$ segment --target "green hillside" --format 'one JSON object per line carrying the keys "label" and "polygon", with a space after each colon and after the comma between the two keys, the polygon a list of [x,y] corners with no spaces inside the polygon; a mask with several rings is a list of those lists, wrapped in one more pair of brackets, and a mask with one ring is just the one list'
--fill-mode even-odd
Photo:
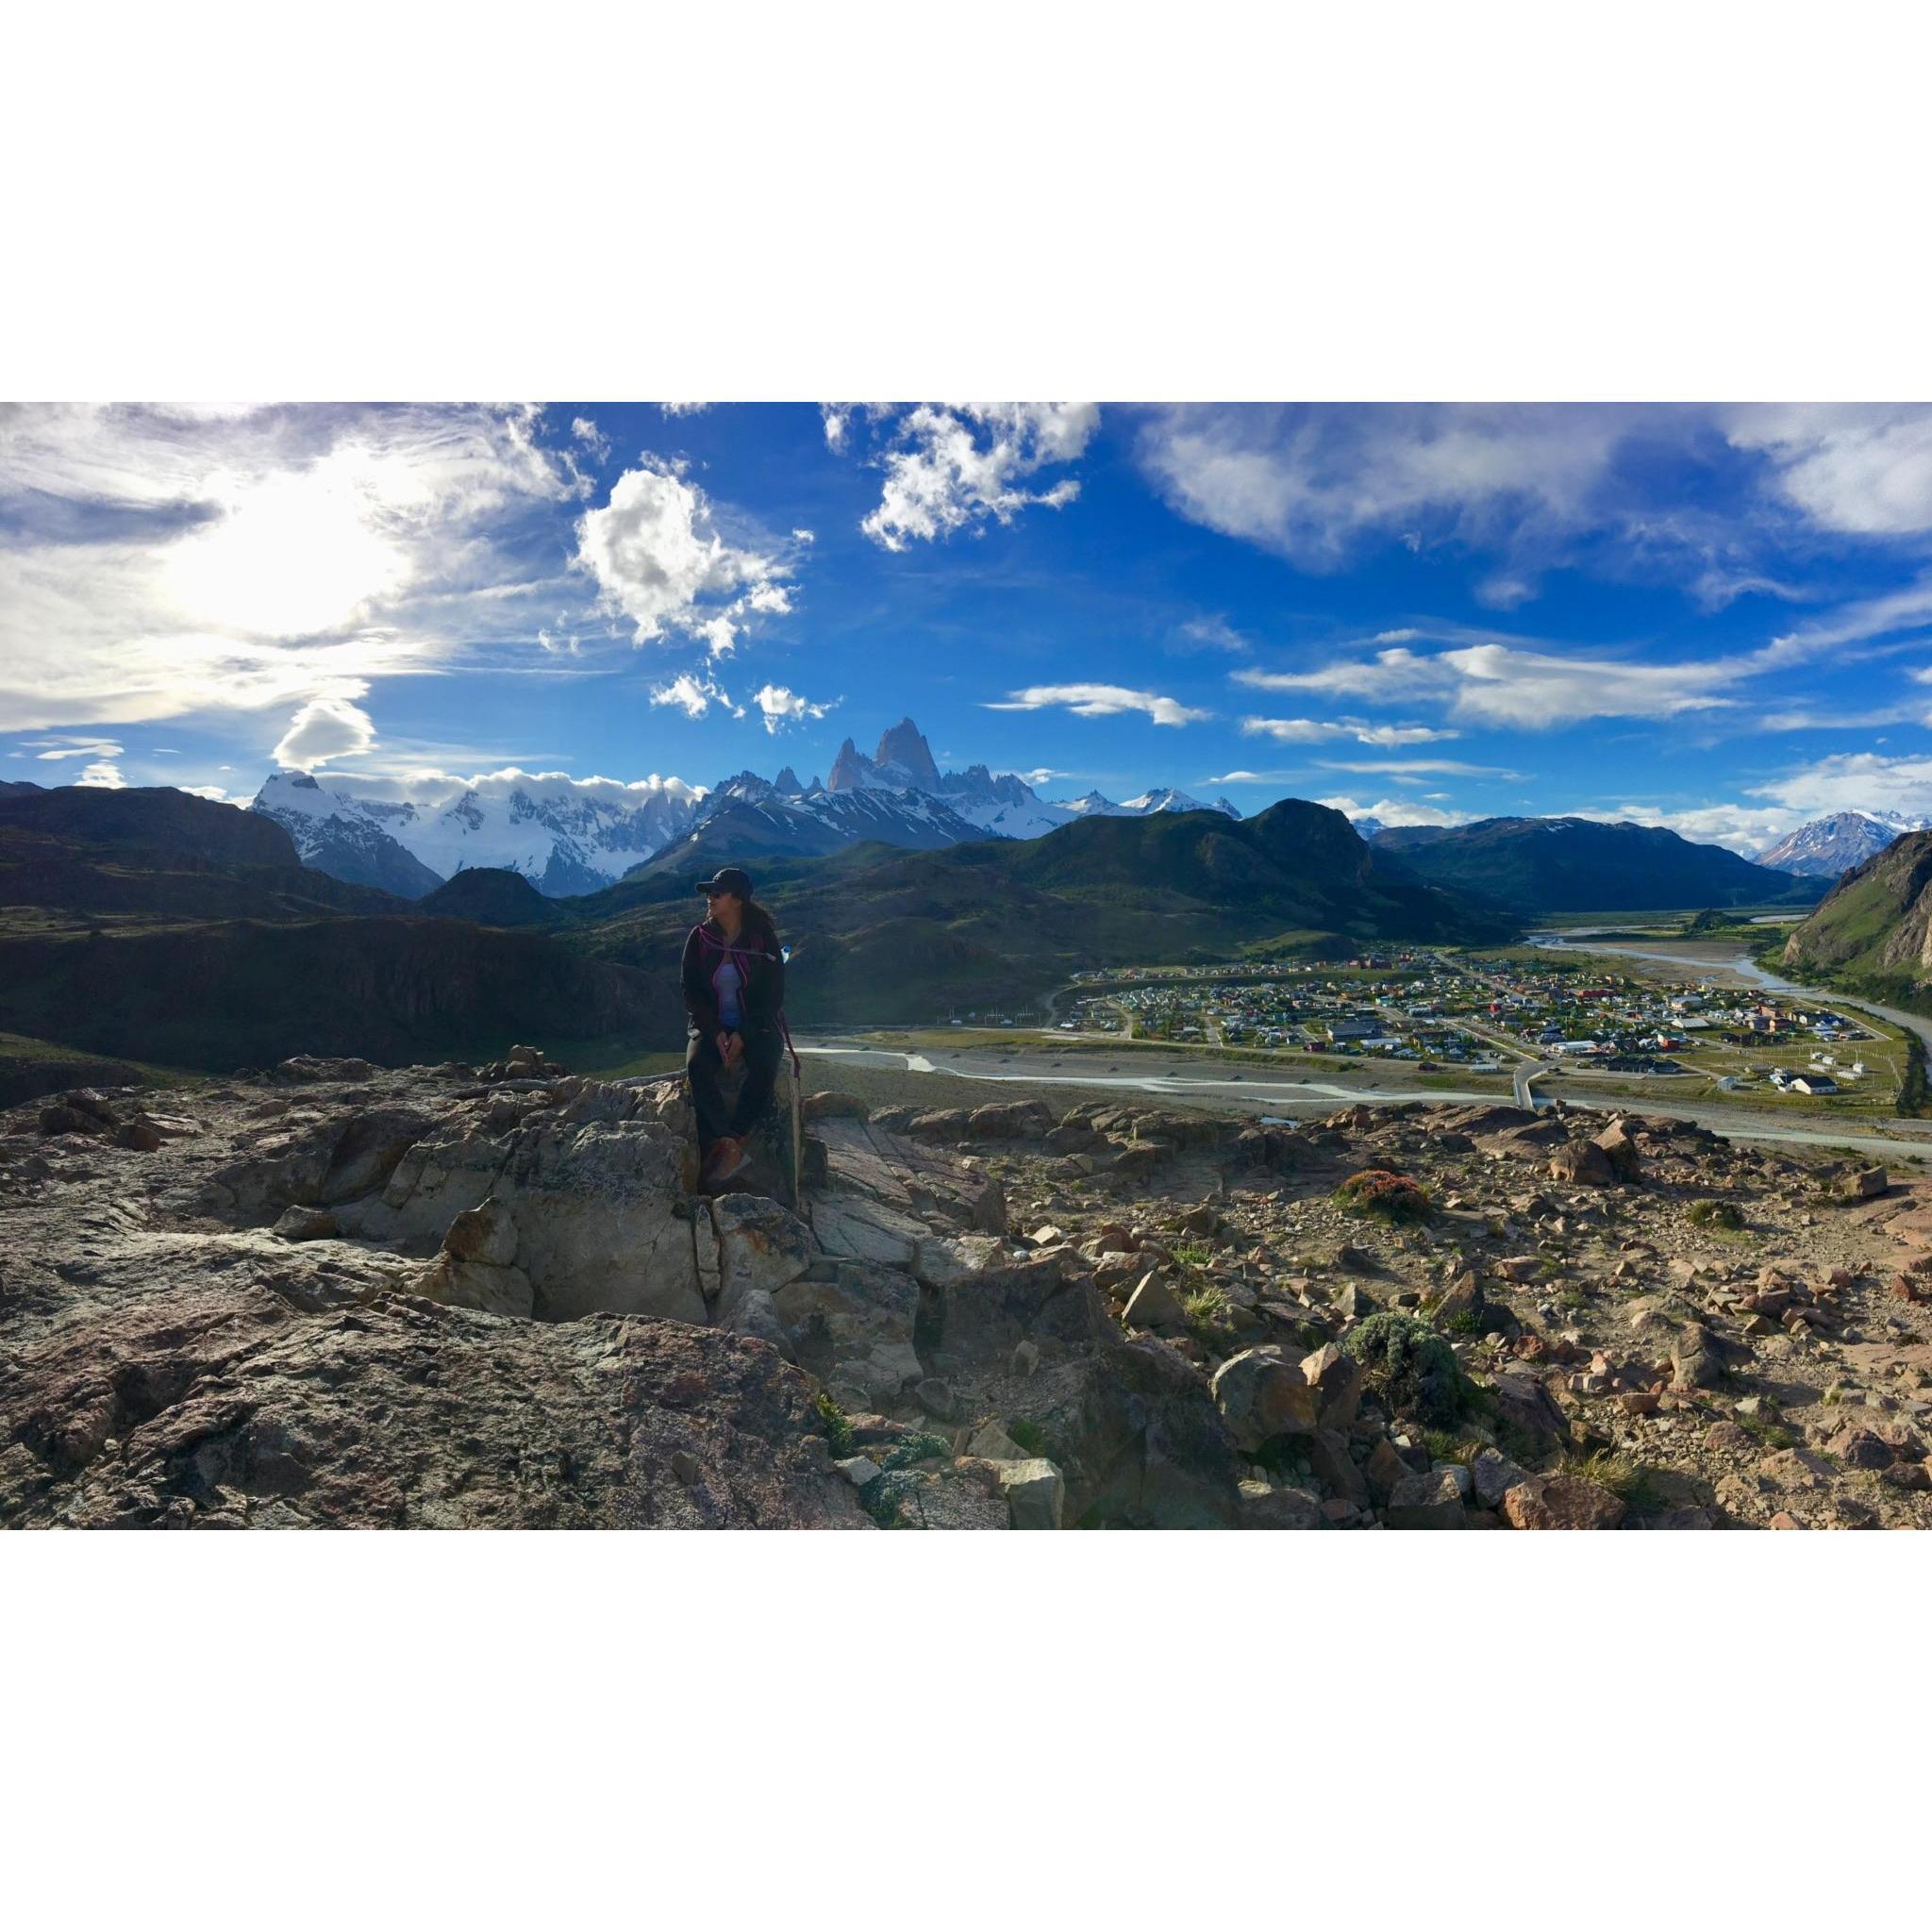
{"label": "green hillside", "polygon": [[[787,1007],[794,1023],[878,1024],[924,1021],[951,1007],[1021,1007],[1085,968],[1151,962],[1210,963],[1242,953],[1341,953],[1389,942],[1494,943],[1513,936],[1513,922],[1422,880],[1368,848],[1340,812],[1291,799],[1246,822],[1210,811],[1076,822],[1033,841],[991,840],[927,852],[862,845],[823,859],[778,862],[753,874],[793,953]],[[684,936],[701,910],[685,880],[635,878],[575,905],[583,922],[568,942],[672,982]]]}
{"label": "green hillside", "polygon": [[1932,830],[1908,833],[1839,879],[1815,912],[1792,932],[1782,954],[1785,969],[1907,1005],[1925,1006],[1932,995]]}

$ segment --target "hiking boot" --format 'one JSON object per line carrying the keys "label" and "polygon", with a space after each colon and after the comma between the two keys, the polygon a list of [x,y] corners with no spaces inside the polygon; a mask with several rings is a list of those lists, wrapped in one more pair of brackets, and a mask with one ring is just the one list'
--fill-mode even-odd
{"label": "hiking boot", "polygon": [[710,1191],[715,1191],[747,1166],[750,1160],[741,1138],[724,1137],[715,1142],[705,1164],[703,1174],[704,1185]]}

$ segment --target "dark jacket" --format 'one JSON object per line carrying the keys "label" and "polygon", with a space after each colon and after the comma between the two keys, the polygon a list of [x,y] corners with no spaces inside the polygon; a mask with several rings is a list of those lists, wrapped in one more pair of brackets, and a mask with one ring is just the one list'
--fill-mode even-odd
{"label": "dark jacket", "polygon": [[784,996],[784,963],[776,933],[769,918],[747,917],[734,946],[727,947],[714,922],[708,920],[693,927],[684,946],[681,974],[684,1000],[691,1028],[707,1039],[723,1030],[713,974],[728,958],[743,975],[739,999],[743,1018],[740,1032],[762,1032],[776,1028]]}

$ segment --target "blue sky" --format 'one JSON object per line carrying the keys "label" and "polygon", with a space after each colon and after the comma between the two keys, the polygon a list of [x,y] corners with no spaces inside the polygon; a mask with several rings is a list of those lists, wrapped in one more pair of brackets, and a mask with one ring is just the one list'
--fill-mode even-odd
{"label": "blue sky", "polygon": [[902,714],[918,719],[941,761],[1026,773],[1046,796],[1172,785],[1254,809],[1291,794],[1412,824],[1528,811],[1640,817],[1748,849],[1826,809],[1932,810],[1932,410],[1912,407],[634,405],[569,401],[540,406],[15,407],[0,414],[0,774],[46,782],[175,783],[245,800],[278,760],[399,795],[510,768],[625,782],[665,774],[706,784],[742,769],[824,774],[845,735],[865,749]]}

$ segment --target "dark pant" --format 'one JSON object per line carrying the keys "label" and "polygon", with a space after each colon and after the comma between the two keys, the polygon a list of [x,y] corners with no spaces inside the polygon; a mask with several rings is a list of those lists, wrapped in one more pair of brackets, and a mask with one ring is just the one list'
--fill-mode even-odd
{"label": "dark pant", "polygon": [[[692,1033],[688,1037],[687,1077],[698,1120],[700,1147],[707,1149],[721,1137],[741,1137],[758,1124],[772,1101],[782,1048],[781,1037],[774,1030],[742,1033],[743,1051],[732,1074],[726,1075],[714,1038]],[[732,1080],[740,1082],[734,1098],[729,1090]]]}

